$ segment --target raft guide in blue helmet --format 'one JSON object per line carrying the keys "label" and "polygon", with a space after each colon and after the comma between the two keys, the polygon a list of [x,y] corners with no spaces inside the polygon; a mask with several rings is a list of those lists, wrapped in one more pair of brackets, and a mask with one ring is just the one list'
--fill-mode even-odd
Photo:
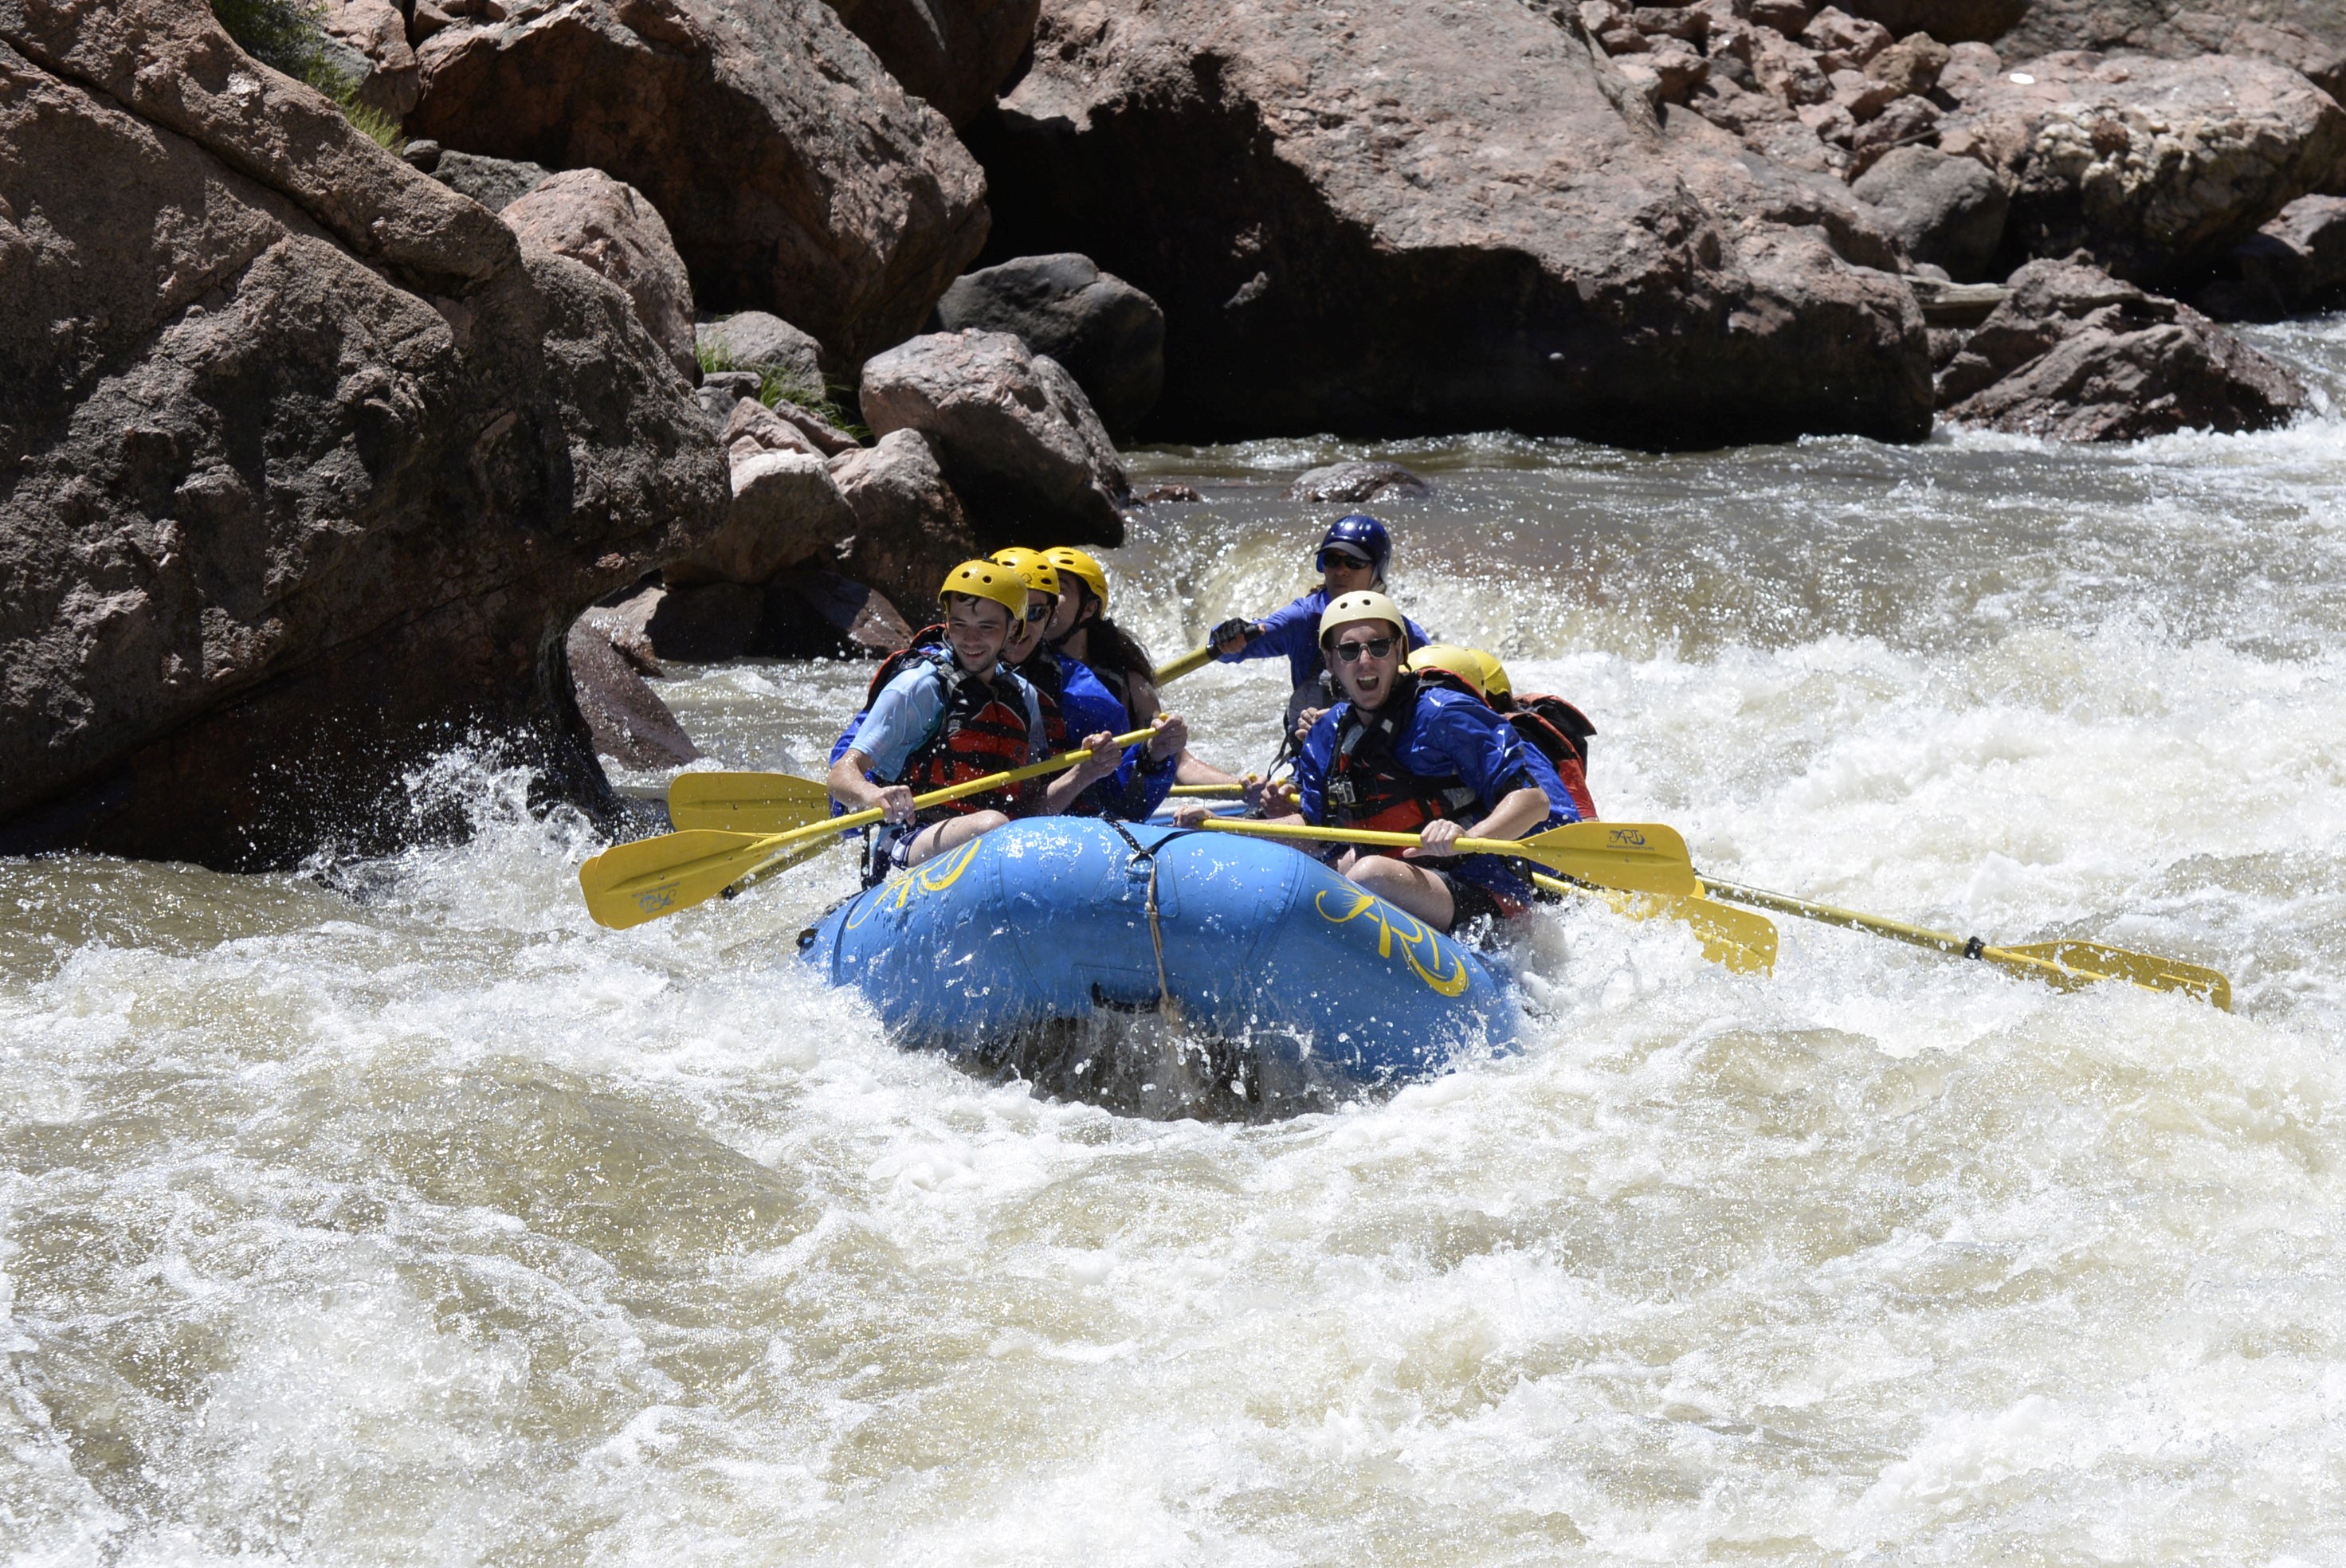
{"label": "raft guide in blue helmet", "polygon": [[1369,514],[1357,513],[1341,517],[1330,526],[1320,544],[1314,568],[1325,573],[1328,555],[1332,547],[1351,555],[1365,557],[1379,580],[1384,576],[1392,548],[1391,538],[1382,522]]}

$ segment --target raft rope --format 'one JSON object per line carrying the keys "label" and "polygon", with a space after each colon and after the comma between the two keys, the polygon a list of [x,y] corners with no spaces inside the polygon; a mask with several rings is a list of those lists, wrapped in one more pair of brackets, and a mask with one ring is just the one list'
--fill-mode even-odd
{"label": "raft rope", "polygon": [[1179,1003],[1170,993],[1166,972],[1164,945],[1158,897],[1158,851],[1181,837],[1192,836],[1196,830],[1181,830],[1168,834],[1151,848],[1144,847],[1118,822],[1108,819],[1107,823],[1133,851],[1133,862],[1146,861],[1149,870],[1146,891],[1146,911],[1152,940],[1159,994],[1158,1008],[1159,1014],[1178,1022],[1180,1015]]}

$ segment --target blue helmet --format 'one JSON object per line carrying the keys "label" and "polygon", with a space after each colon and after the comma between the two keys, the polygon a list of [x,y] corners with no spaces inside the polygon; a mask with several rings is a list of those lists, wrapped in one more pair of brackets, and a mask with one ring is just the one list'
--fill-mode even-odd
{"label": "blue helmet", "polygon": [[1367,555],[1376,575],[1381,579],[1384,575],[1392,547],[1390,536],[1383,524],[1372,515],[1358,513],[1345,515],[1331,525],[1321,542],[1314,568],[1325,571],[1324,557],[1329,546],[1341,545]]}

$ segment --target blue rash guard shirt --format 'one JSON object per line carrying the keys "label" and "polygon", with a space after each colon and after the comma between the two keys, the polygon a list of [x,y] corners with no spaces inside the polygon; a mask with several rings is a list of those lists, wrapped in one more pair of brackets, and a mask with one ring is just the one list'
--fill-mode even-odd
{"label": "blue rash guard shirt", "polygon": [[[1457,778],[1477,796],[1476,808],[1465,826],[1488,815],[1505,796],[1521,788],[1538,787],[1549,795],[1550,813],[1534,833],[1577,820],[1572,803],[1555,773],[1499,715],[1471,697],[1443,689],[1418,687],[1413,715],[1393,739],[1392,759],[1410,772],[1427,779]],[[1321,718],[1306,738],[1298,759],[1295,776],[1303,818],[1313,825],[1326,823],[1325,784],[1341,725],[1352,705],[1341,701]],[[1476,884],[1515,903],[1529,904],[1535,891],[1518,862],[1496,856],[1477,854],[1415,862]]]}
{"label": "blue rash guard shirt", "polygon": [[[1325,587],[1311,590],[1257,623],[1263,630],[1236,655],[1215,655],[1218,662],[1238,662],[1284,656],[1290,662],[1292,688],[1315,680],[1326,667],[1319,642],[1321,619],[1329,602]],[[1408,620],[1408,647],[1411,651],[1428,645],[1433,640],[1414,620]]]}

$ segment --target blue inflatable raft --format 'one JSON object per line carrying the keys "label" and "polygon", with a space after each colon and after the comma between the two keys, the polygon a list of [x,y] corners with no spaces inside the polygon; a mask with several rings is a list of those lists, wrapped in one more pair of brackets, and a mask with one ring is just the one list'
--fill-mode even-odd
{"label": "blue inflatable raft", "polygon": [[1387,1084],[1440,1074],[1464,1052],[1508,1050],[1519,1032],[1518,1003],[1482,956],[1289,846],[1229,834],[1074,818],[1021,820],[856,896],[801,937],[801,954],[833,983],[862,991],[901,1044],[998,1061],[1019,1042],[1150,1013],[1169,1022],[1175,1035],[1216,1043],[1218,1081],[1245,1080],[1247,1095]]}

